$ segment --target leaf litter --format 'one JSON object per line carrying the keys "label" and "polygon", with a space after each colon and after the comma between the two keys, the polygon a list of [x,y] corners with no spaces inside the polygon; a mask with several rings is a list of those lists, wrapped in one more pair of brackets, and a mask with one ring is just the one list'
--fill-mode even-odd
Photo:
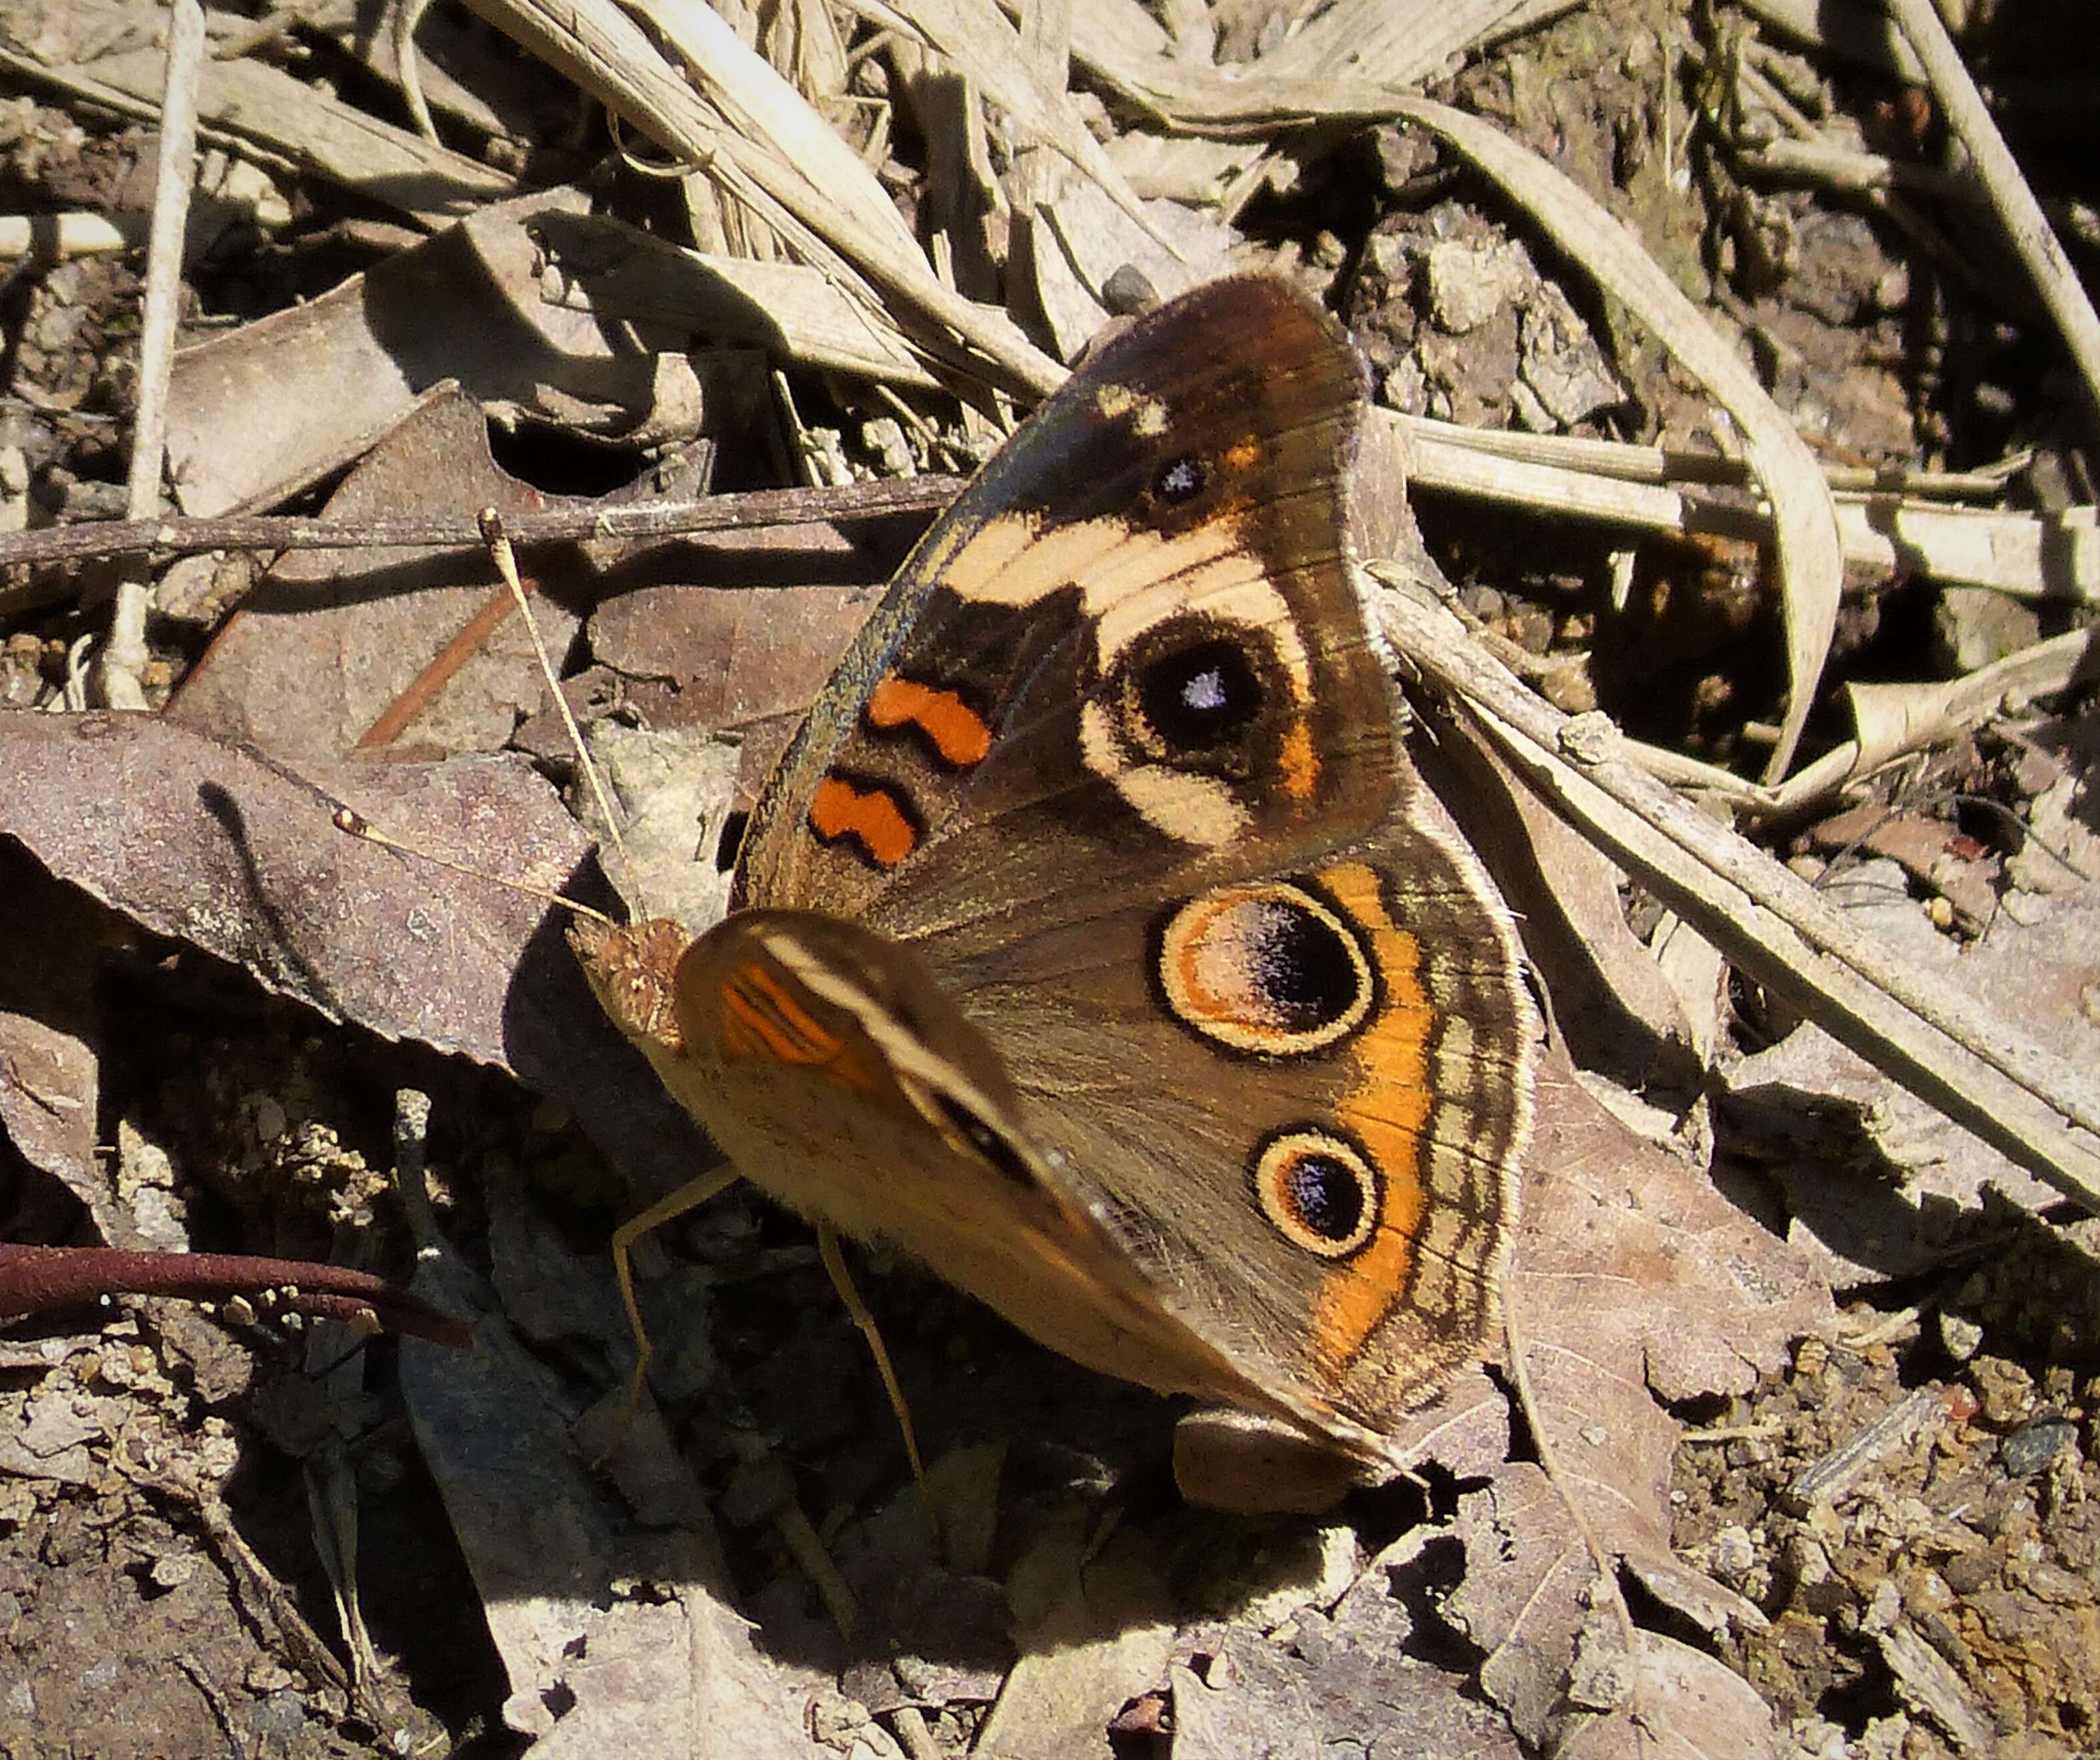
{"label": "leaf litter", "polygon": [[[19,944],[0,994],[0,1118],[21,1162],[12,1234],[297,1251],[360,1250],[480,1319],[469,1351],[411,1340],[373,1388],[302,1416],[289,1322],[129,1303],[94,1334],[45,1325],[0,1347],[0,1740],[77,1749],[146,1730],[174,1752],[235,1730],[287,1753],[390,1752],[443,1731],[460,1752],[1563,1753],[2075,1752],[2090,1742],[2095,1560],[2085,1538],[2096,1327],[2089,1234],[2046,1188],[1740,979],[1680,952],[1652,903],[1513,783],[1499,821],[1471,823],[1529,922],[1576,1059],[1543,1098],[1510,1286],[1512,1349],[1420,1416],[1420,1484],[1320,1518],[1249,1525],[1177,1505],[1164,1489],[1165,1415],[871,1255],[874,1293],[922,1432],[933,1445],[942,1555],[929,1553],[880,1394],[803,1234],[732,1195],[642,1254],[656,1357],[648,1412],[614,1441],[627,1346],[602,1240],[610,1222],[704,1155],[545,945],[545,908],[342,836],[336,797],[395,835],[514,878],[576,873],[585,844],[505,740],[567,775],[546,702],[518,656],[475,640],[487,570],[464,553],[344,551],[287,564],[221,629],[225,568],[171,570],[212,647],[157,649],[143,680],[178,714],[122,721],[0,717]],[[1917,286],[1987,310],[1915,195],[1758,183],[1781,136],[1835,166],[1872,140],[1884,112],[1835,72],[1866,9],[1728,11],[1696,32],[1665,8],[1083,5],[1049,24],[916,4],[905,11],[666,10],[652,40],[620,15],[496,9],[553,66],[417,32],[442,130],[480,160],[302,76],[349,51],[383,84],[399,69],[318,14],[289,33],[214,15],[203,102],[247,184],[346,206],[332,235],[282,235],[288,205],[191,263],[200,309],[249,318],[184,353],[170,477],[192,514],[283,504],[353,464],[330,516],[351,521],[468,501],[585,515],[578,544],[527,558],[537,584],[589,621],[550,624],[624,805],[655,823],[655,869],[719,899],[718,850],[907,536],[842,525],[617,547],[589,537],[590,498],[648,455],[630,494],[982,457],[1004,395],[1067,355],[1127,296],[1221,264],[1277,262],[1338,297],[1404,430],[1427,541],[1409,552],[1548,699],[1701,759],[1750,821],[1780,811],[1816,827],[1788,850],[1936,981],[1988,1002],[2070,1058],[2085,1058],[2089,737],[2036,705],[2086,676],[2059,629],[2093,583],[2089,454],[1908,364],[1902,328]],[[137,19],[2,26],[9,175],[30,204],[118,210],[150,112]],[[39,390],[0,455],[15,526],[115,510],[99,495],[98,331],[122,322],[127,284],[108,259],[43,263],[20,323],[17,376]],[[531,142],[532,104],[577,78],[699,170],[640,200],[563,189],[575,138]],[[7,701],[40,703],[95,624],[90,580],[10,558]],[[368,1531],[347,1572],[302,1487],[355,1485]],[[1857,738],[1825,738],[1815,719],[1824,674],[1853,689]],[[1920,594],[1942,620],[1936,662],[1897,640]],[[424,759],[344,768],[373,725]],[[1982,582],[2048,609],[2026,623],[1961,596]],[[1470,55],[1431,105],[1398,83]],[[1659,344],[1726,397],[1723,412],[1661,366]]]}

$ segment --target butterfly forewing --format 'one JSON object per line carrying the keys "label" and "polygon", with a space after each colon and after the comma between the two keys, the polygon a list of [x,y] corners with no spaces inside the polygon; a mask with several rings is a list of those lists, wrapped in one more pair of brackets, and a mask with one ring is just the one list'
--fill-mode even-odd
{"label": "butterfly forewing", "polygon": [[1237,871],[1364,832],[1384,817],[1391,790],[1388,689],[1347,564],[1344,483],[1362,403],[1361,371],[1333,321],[1279,281],[1247,277],[1213,284],[1137,323],[1105,346],[986,468],[915,552],[780,768],[755,816],[739,879],[740,903],[817,903],[911,937],[960,929],[982,917],[992,939],[1072,888],[1168,885],[1176,873]]}

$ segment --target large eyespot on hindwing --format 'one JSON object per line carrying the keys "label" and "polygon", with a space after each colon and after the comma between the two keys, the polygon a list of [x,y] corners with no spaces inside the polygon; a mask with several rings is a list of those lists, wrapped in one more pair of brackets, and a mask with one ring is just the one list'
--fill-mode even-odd
{"label": "large eyespot on hindwing", "polygon": [[1277,1057],[1301,1056],[1324,1050],[1355,1033],[1370,1014],[1378,992],[1370,957],[1356,931],[1331,905],[1302,886],[1279,880],[1228,885],[1200,895],[1177,908],[1159,929],[1154,954],[1155,979],[1173,1016],[1201,1036],[1233,1051]]}
{"label": "large eyespot on hindwing", "polygon": [[1254,1158],[1250,1175],[1257,1203],[1267,1220],[1292,1243],[1325,1260],[1339,1261],[1355,1256],[1371,1240],[1379,1227],[1382,1196],[1378,1173],[1358,1146],[1331,1131],[1295,1126],[1268,1137]]}

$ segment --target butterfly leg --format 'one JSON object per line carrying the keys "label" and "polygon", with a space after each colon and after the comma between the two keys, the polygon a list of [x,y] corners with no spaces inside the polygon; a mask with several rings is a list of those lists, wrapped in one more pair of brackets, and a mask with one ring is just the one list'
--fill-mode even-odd
{"label": "butterfly leg", "polygon": [[846,1311],[867,1341],[899,1426],[911,1472],[929,1523],[934,1507],[907,1405],[874,1316],[860,1296],[845,1261],[836,1230],[821,1222],[816,1225],[819,1256]]}
{"label": "butterfly leg", "polygon": [[630,1260],[632,1248],[640,1239],[718,1195],[741,1177],[734,1166],[724,1166],[694,1178],[615,1229],[611,1242],[616,1282],[636,1348],[636,1359],[630,1377],[620,1435],[640,1406],[652,1349],[635,1295]]}

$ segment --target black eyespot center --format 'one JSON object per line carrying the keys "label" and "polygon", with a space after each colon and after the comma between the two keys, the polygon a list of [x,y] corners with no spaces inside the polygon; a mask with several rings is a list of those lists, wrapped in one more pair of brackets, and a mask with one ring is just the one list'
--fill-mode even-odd
{"label": "black eyespot center", "polygon": [[1163,501],[1177,505],[1189,502],[1202,493],[1208,481],[1209,473],[1199,455],[1194,454],[1181,454],[1165,462],[1155,473],[1154,482],[1154,493]]}
{"label": "black eyespot center", "polygon": [[1266,1219],[1289,1243],[1325,1261],[1346,1261],[1363,1250],[1379,1232],[1382,1200],[1379,1175],[1361,1147],[1343,1135],[1308,1124],[1279,1132],[1265,1141],[1251,1168],[1255,1196]]}
{"label": "black eyespot center", "polygon": [[1142,663],[1136,680],[1138,706],[1148,727],[1170,748],[1182,750],[1210,750],[1235,743],[1262,714],[1266,693],[1262,675],[1242,643],[1227,636],[1212,636],[1168,650]]}
{"label": "black eyespot center", "polygon": [[1262,900],[1253,914],[1248,942],[1256,984],[1280,1028],[1291,1033],[1311,1032],[1346,1018],[1357,1007],[1365,976],[1359,955],[1339,928],[1301,900],[1284,894]]}
{"label": "black eyespot center", "polygon": [[1336,1155],[1308,1150],[1293,1157],[1282,1175],[1283,1194],[1302,1225],[1327,1241],[1339,1243],[1348,1241],[1361,1227],[1366,1196],[1359,1172]]}

